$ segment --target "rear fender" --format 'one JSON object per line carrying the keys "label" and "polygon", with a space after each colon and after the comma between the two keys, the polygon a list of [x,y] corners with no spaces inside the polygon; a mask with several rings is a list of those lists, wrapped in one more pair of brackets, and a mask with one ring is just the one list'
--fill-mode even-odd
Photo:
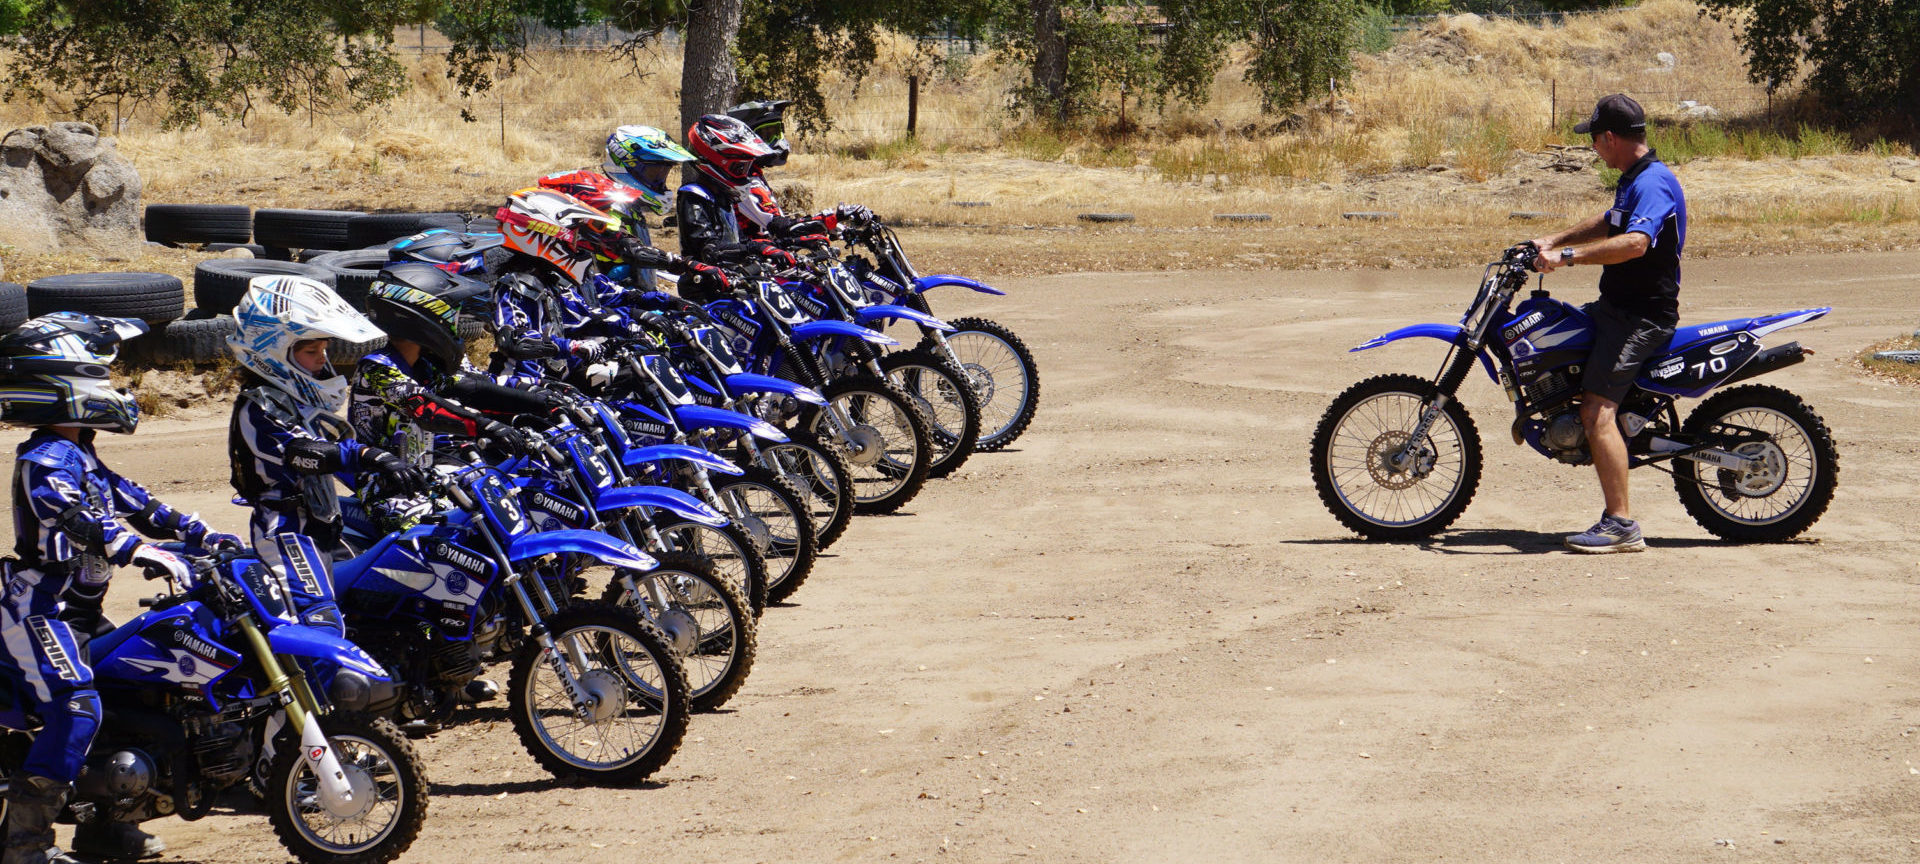
{"label": "rear fender", "polygon": [[915,279],[913,283],[913,292],[922,293],[934,288],[952,286],[965,287],[981,293],[1003,296],[1007,293],[969,278],[947,274],[935,274]]}
{"label": "rear fender", "polygon": [[[1428,323],[1401,328],[1373,338],[1350,349],[1350,353],[1367,350],[1405,339],[1417,337],[1431,338],[1453,344],[1458,342],[1463,330],[1459,325]],[[1483,349],[1477,356],[1485,372],[1491,380],[1498,381],[1498,376],[1489,353]]]}

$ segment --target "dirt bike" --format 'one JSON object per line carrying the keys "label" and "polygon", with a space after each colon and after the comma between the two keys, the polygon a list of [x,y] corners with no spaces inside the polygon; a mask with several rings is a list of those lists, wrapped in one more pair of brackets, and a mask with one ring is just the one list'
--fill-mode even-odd
{"label": "dirt bike", "polygon": [[[1364,351],[1416,336],[1437,339],[1452,345],[1436,379],[1394,373],[1360,381],[1338,396],[1322,415],[1312,439],[1311,472],[1321,500],[1342,524],[1371,540],[1412,540],[1438,533],[1457,518],[1474,495],[1482,467],[1480,437],[1457,393],[1476,360],[1515,405],[1512,438],[1563,464],[1586,465],[1592,460],[1580,414],[1581,374],[1595,335],[1588,314],[1538,288],[1515,307],[1514,296],[1527,285],[1538,250],[1531,243],[1515,246],[1488,266],[1478,292],[1459,325],[1420,324],[1386,333],[1350,350]],[[1797,536],[1819,520],[1834,496],[1838,468],[1837,448],[1824,422],[1798,395],[1765,384],[1720,389],[1792,366],[1811,353],[1796,342],[1765,348],[1760,340],[1777,331],[1818,319],[1832,310],[1824,307],[1677,328],[1666,350],[1647,361],[1616,413],[1633,468],[1651,466],[1670,473],[1684,508],[1708,532],[1734,542],[1781,541]],[[1681,399],[1707,397],[1682,423],[1675,405]]]}

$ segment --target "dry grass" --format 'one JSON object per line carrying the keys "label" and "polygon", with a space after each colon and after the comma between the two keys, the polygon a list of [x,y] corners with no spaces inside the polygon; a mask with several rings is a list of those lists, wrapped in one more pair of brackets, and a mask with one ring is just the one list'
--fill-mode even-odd
{"label": "dry grass", "polygon": [[[936,260],[952,251],[967,272],[1097,266],[1328,266],[1392,262],[1465,263],[1539,227],[1508,222],[1511,210],[1580,215],[1606,205],[1608,174],[1590,164],[1572,173],[1549,169],[1548,145],[1578,144],[1568,122],[1603,92],[1635,92],[1659,121],[1690,97],[1734,115],[1728,124],[1661,125],[1653,142],[1677,163],[1694,219],[1689,255],[1893,247],[1909,243],[1920,207],[1920,170],[1899,167],[1913,153],[1901,145],[1854,141],[1816,128],[1766,127],[1764,92],[1748,84],[1730,26],[1706,20],[1685,0],[1653,0],[1624,11],[1584,16],[1553,26],[1438,21],[1383,54],[1359,57],[1348,89],[1291,117],[1263,116],[1236,66],[1220,73],[1211,105],[1144,115],[1145,130],[1124,137],[1101,130],[1067,134],[1013,124],[1002,105],[1014,71],[982,58],[957,58],[923,76],[918,139],[903,138],[907,71],[915,62],[908,42],[892,43],[864,83],[828,76],[835,130],[805,140],[774,182],[819,206],[859,200],[896,222],[960,229],[919,231]],[[144,174],[149,202],[235,202],[271,206],[484,211],[541,173],[596,162],[605,133],[622,122],[674,126],[678,56],[645,57],[640,75],[604,53],[542,54],[486,99],[462,105],[430,56],[414,64],[412,90],[381,112],[335,117],[257,115],[245,126],[214,123],[189,131],[160,132],[136,112],[117,136]],[[1085,211],[1131,211],[1134,229],[1091,230],[1074,219]],[[1390,226],[1363,226],[1340,219],[1349,210],[1394,210],[1402,217]],[[11,278],[81,268],[10,256]],[[121,267],[189,272],[193,262],[166,254]],[[0,124],[45,121],[29,105],[0,105]],[[1272,223],[1222,224],[1214,213],[1270,212]],[[1393,246],[1384,256],[1350,251],[1356,242]],[[1551,82],[1558,82],[1560,117],[1549,111]],[[1057,250],[1029,255],[1027,237]],[[1662,50],[1675,56],[1670,70],[1654,58]],[[1153,237],[1177,228],[1177,243]]]}
{"label": "dry grass", "polygon": [[1873,355],[1878,352],[1898,350],[1920,350],[1920,330],[1915,335],[1886,340],[1867,347],[1856,355],[1855,362],[1868,374],[1886,381],[1909,385],[1920,385],[1920,364],[1888,360],[1875,359]]}

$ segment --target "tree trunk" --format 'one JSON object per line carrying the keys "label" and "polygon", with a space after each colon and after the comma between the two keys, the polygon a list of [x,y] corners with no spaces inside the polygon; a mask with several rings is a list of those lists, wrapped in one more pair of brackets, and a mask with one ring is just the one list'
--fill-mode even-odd
{"label": "tree trunk", "polygon": [[1032,72],[1032,82],[1038,92],[1043,93],[1046,103],[1041,110],[1052,115],[1056,121],[1064,122],[1071,111],[1066,102],[1068,53],[1058,0],[1028,0],[1034,26],[1034,54]]}
{"label": "tree trunk", "polygon": [[738,84],[731,49],[737,40],[742,18],[743,0],[702,0],[691,4],[685,36],[681,90],[681,119],[676,135],[682,135],[702,115],[722,112],[734,102]]}

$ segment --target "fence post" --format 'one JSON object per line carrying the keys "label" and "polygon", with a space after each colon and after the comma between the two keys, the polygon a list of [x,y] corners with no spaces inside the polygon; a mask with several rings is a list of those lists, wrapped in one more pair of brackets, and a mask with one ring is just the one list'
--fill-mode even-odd
{"label": "fence post", "polygon": [[500,144],[500,148],[503,159],[507,158],[506,134],[504,110],[504,98],[497,102],[498,108]]}
{"label": "fence post", "polygon": [[1548,128],[1551,132],[1557,125],[1558,118],[1557,107],[1557,79],[1552,79],[1550,86],[1550,115]]}
{"label": "fence post", "polygon": [[919,95],[919,75],[910,75],[908,79],[909,90],[908,95],[907,120],[907,137],[911,139],[917,135],[917,119]]}

